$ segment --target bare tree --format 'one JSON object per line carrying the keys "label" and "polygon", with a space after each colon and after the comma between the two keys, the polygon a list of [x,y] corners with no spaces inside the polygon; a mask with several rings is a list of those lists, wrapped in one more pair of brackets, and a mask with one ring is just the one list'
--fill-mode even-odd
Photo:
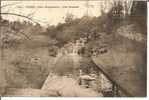
{"label": "bare tree", "polygon": [[22,17],[29,20],[30,21],[34,23],[39,24],[39,23],[33,20],[34,19],[28,16],[23,15],[14,13],[1,13],[1,15],[11,15],[15,16]]}
{"label": "bare tree", "polygon": [[66,24],[67,23],[71,22],[74,18],[74,15],[68,12],[67,13],[65,19]]}
{"label": "bare tree", "polygon": [[1,0],[0,1],[0,23],[1,21]]}

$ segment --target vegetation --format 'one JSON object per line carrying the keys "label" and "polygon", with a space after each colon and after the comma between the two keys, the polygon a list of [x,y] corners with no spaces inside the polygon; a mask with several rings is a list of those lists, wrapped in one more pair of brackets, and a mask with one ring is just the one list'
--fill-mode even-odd
{"label": "vegetation", "polygon": [[[1,50],[4,49],[5,56],[8,56],[4,59],[8,60],[9,66],[6,66],[9,68],[5,68],[8,72],[12,72],[13,73],[8,73],[14,76],[8,80],[9,86],[7,87],[17,87],[15,86],[24,87],[31,87],[40,88],[45,79],[49,72],[49,68],[46,64],[46,63],[41,60],[38,61],[42,63],[40,64],[31,62],[27,62],[32,58],[40,58],[40,57],[47,61],[49,60],[49,56],[48,52],[50,52],[50,55],[56,55],[55,50],[56,52],[57,48],[62,47],[66,44],[72,41],[78,40],[80,37],[84,38],[86,37],[88,41],[87,40],[86,46],[89,50],[89,48],[102,47],[109,47],[109,48],[113,46],[112,43],[113,43],[117,44],[115,46],[127,41],[127,38],[125,39],[118,38],[113,38],[117,34],[117,30],[119,29],[123,29],[122,27],[130,24],[134,24],[135,25],[134,30],[138,29],[140,33],[145,35],[146,37],[146,18],[144,14],[143,16],[141,11],[144,11],[143,4],[139,7],[143,10],[135,10],[137,7],[133,9],[132,14],[127,16],[123,17],[122,12],[123,8],[122,4],[119,1],[117,4],[116,2],[108,13],[102,13],[102,15],[98,17],[83,16],[82,18],[78,18],[74,19],[74,16],[70,14],[67,15],[65,19],[65,23],[60,23],[56,26],[50,26],[46,29],[38,24],[34,24],[30,22],[27,21],[21,22],[20,21],[10,22],[7,20],[2,19],[1,23],[1,28],[3,28],[3,37],[1,38],[3,41],[0,46]],[[17,55],[19,55],[20,54],[21,49],[23,53],[27,58],[28,59],[19,58],[19,60]],[[137,15],[141,15],[141,18],[136,18]],[[10,55],[9,54],[15,55],[13,59]],[[132,44],[134,44],[134,40],[132,40]],[[138,45],[139,43],[138,42],[134,45]],[[19,80],[15,83],[14,80]],[[51,54],[52,51],[55,54]],[[37,52],[39,51],[37,50],[41,51],[43,52]],[[50,56],[51,60],[52,56]],[[140,48],[139,46],[137,49]],[[35,74],[32,73],[37,73]],[[13,50],[13,54],[12,53]]]}

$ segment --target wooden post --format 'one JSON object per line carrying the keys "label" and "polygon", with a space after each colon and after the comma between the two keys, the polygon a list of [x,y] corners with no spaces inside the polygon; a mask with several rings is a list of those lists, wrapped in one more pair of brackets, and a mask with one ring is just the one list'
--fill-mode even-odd
{"label": "wooden post", "polygon": [[81,78],[82,74],[82,70],[80,68],[79,73],[79,85],[82,85],[82,79]]}
{"label": "wooden post", "polygon": [[[2,26],[2,22],[1,9],[1,4],[2,0],[0,0],[0,53],[1,57],[0,60],[2,60],[3,62],[4,58],[4,46],[2,36],[3,35],[2,31],[1,27],[2,29],[1,24]],[[1,64],[1,66],[2,66],[2,65]]]}
{"label": "wooden post", "polygon": [[112,87],[113,95],[114,97],[118,97],[119,95],[119,91],[118,86],[114,83],[112,83]]}

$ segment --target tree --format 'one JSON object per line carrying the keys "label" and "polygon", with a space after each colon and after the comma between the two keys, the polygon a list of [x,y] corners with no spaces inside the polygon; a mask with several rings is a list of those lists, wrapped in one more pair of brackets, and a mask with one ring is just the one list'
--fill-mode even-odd
{"label": "tree", "polygon": [[67,13],[66,15],[65,22],[67,23],[71,22],[74,18],[74,15],[70,13]]}

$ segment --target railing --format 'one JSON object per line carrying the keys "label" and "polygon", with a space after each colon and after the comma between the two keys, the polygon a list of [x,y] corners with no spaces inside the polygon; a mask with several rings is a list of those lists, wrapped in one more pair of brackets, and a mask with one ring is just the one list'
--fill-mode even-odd
{"label": "railing", "polygon": [[[120,85],[109,75],[101,68],[98,66],[98,68],[101,72],[101,73],[105,75],[105,76],[112,84],[113,97],[114,95],[115,97],[119,96],[119,90],[123,92],[126,96],[133,97],[134,97],[133,94],[130,93],[124,88]],[[101,64],[100,66],[102,67]]]}

